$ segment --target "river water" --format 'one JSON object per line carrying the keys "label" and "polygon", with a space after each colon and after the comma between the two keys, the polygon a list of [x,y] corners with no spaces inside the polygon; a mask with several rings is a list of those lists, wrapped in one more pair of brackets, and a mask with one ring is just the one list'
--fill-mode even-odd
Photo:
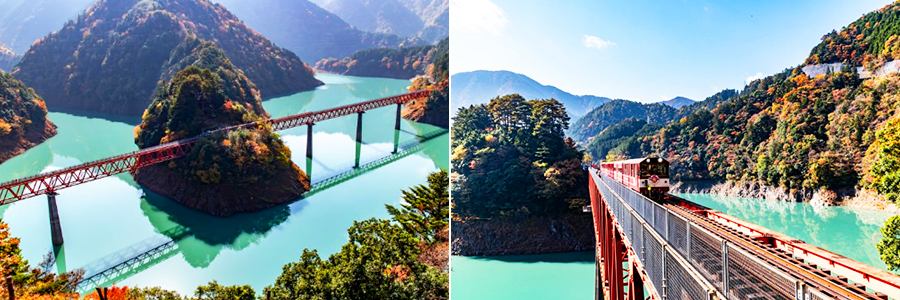
{"label": "river water", "polygon": [[[892,213],[847,207],[826,207],[800,203],[773,201],[754,198],[742,198],[703,194],[677,194],[686,199],[784,234],[869,265],[886,270],[885,264],[880,260],[876,245],[882,238],[880,229]],[[453,256],[451,270],[452,296],[456,299],[592,299],[594,287],[594,261],[591,252],[512,256],[472,257]]]}
{"label": "river water", "polygon": [[839,206],[826,207],[803,203],[776,201],[754,198],[743,198],[704,194],[676,194],[681,197],[741,219],[770,229],[855,260],[887,271],[886,265],[880,260],[876,245],[882,238],[880,230],[886,220],[894,214],[886,212]]}
{"label": "river water", "polygon": [[595,279],[594,274],[594,255],[592,251],[586,252],[575,252],[529,255],[521,255],[478,257],[453,256],[451,263],[451,298],[455,300],[490,299],[520,299],[525,300],[536,299],[593,299]]}
{"label": "river water", "polygon": [[[215,280],[224,285],[249,284],[258,291],[274,282],[286,263],[297,261],[304,248],[316,249],[323,258],[338,251],[348,240],[347,229],[357,220],[389,217],[383,205],[400,203],[402,189],[426,182],[428,173],[449,168],[449,134],[444,134],[378,168],[370,168],[295,202],[259,212],[219,218],[186,208],[164,197],[145,191],[127,173],[62,190],[57,198],[65,242],[63,247],[54,250],[51,243],[46,196],[41,196],[0,207],[0,218],[10,225],[12,236],[20,237],[23,256],[35,267],[46,254],[56,257],[55,271],[83,268],[89,276],[136,257],[142,258],[122,269],[121,275],[104,278],[100,283],[133,286],[157,286],[191,295],[197,286]],[[5,181],[137,150],[133,142],[132,130],[139,120],[104,116],[51,112],[49,118],[59,127],[57,136],[0,165],[0,181]],[[364,114],[363,142],[358,153],[355,140],[357,115],[324,121],[314,126],[314,160],[306,162],[307,127],[300,127],[278,132],[292,151],[293,161],[304,170],[309,170],[314,183],[352,169],[358,155],[361,165],[391,155],[395,142],[395,106],[370,111]],[[319,74],[318,78],[327,84],[315,90],[265,101],[264,106],[273,118],[339,106],[404,93],[410,82],[402,80]],[[433,126],[403,120],[399,136],[401,147],[414,145],[417,137],[442,130]]]}

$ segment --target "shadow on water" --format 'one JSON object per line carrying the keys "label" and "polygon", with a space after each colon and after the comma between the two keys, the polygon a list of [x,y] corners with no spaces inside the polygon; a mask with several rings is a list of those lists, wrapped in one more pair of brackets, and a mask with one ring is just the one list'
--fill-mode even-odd
{"label": "shadow on water", "polygon": [[133,127],[141,123],[141,115],[135,115],[131,116],[125,115],[116,115],[94,111],[64,108],[56,107],[50,113],[56,113],[65,114],[93,119],[101,119],[114,122],[124,123]]}
{"label": "shadow on water", "polygon": [[592,251],[583,251],[579,252],[566,252],[558,253],[536,254],[514,255],[492,256],[476,256],[468,257],[469,259],[487,261],[499,261],[511,263],[593,263],[595,260],[595,253]]}
{"label": "shadow on water", "polygon": [[[302,201],[296,202],[291,209],[287,203],[261,211],[249,213],[243,213],[228,217],[218,217],[186,207],[161,195],[148,191],[141,204],[141,208],[147,218],[157,231],[164,234],[172,227],[184,227],[189,234],[177,240],[178,247],[186,260],[191,266],[203,268],[207,267],[221,251],[223,247],[235,250],[241,250],[260,240],[274,227],[286,221],[291,216],[291,210],[297,211],[307,204]],[[169,236],[174,239],[179,237]]]}

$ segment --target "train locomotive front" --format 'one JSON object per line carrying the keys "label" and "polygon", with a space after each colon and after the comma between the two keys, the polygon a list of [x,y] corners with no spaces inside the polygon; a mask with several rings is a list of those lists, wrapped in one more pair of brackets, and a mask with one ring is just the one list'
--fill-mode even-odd
{"label": "train locomotive front", "polygon": [[669,178],[669,162],[663,158],[651,157],[640,158],[620,161],[606,162],[600,164],[600,172],[604,175],[642,194],[647,197],[656,201],[661,201],[666,197],[670,187]]}

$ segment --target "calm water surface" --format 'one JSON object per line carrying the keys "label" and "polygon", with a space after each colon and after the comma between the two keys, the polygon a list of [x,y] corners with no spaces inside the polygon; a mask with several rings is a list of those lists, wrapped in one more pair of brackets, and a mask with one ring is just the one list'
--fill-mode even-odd
{"label": "calm water surface", "polygon": [[525,300],[536,299],[593,299],[595,279],[594,274],[594,253],[589,251],[585,252],[553,253],[549,254],[476,257],[453,256],[451,263],[451,298],[455,300],[486,299],[520,299]]}
{"label": "calm water surface", "polygon": [[776,201],[754,198],[743,198],[704,194],[677,194],[678,196],[747,221],[787,235],[805,242],[875,267],[886,270],[886,265],[880,260],[876,245],[882,238],[880,230],[886,220],[894,214],[885,212],[838,206],[826,207],[800,203]]}
{"label": "calm water surface", "polygon": [[[185,208],[170,200],[144,190],[126,173],[60,191],[58,205],[66,244],[55,252],[51,244],[46,198],[42,196],[0,207],[0,217],[10,225],[12,234],[20,238],[24,257],[35,266],[48,252],[57,258],[56,270],[62,271],[84,268],[88,274],[96,273],[165,243],[172,245],[153,252],[154,257],[128,268],[126,273],[106,282],[132,286],[159,286],[185,294],[192,294],[196,286],[215,280],[224,285],[249,284],[258,291],[274,282],[284,264],[298,260],[303,248],[317,249],[325,257],[338,251],[348,238],[346,230],[357,220],[388,217],[383,204],[399,204],[403,188],[425,183],[428,173],[449,167],[449,135],[443,135],[424,144],[421,150],[290,204],[255,213],[219,218]],[[132,131],[137,119],[87,117],[65,113],[51,112],[49,117],[59,127],[57,136],[17,157],[0,165],[0,182],[137,150]],[[292,151],[293,161],[305,171],[310,166],[313,183],[351,169],[356,156],[356,115],[320,122],[314,126],[314,160],[307,164],[305,156],[307,127],[301,127],[279,132]],[[327,84],[316,90],[265,101],[264,106],[273,117],[324,109],[404,93],[410,82],[403,80],[365,78],[320,74],[318,78]],[[360,148],[360,161],[364,164],[389,155],[394,145],[394,116],[396,108],[392,106],[366,112],[364,118],[363,143]],[[416,136],[440,130],[436,127],[403,120],[399,144],[415,140]]]}

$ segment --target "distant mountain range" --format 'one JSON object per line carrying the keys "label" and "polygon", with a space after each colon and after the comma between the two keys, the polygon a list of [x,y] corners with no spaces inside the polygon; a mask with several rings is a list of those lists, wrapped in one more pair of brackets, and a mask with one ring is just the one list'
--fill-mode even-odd
{"label": "distant mountain range", "polygon": [[553,86],[543,85],[524,75],[506,71],[473,71],[471,72],[458,73],[451,76],[451,111],[455,114],[459,108],[488,102],[493,98],[504,95],[517,93],[528,99],[543,99],[554,98],[564,104],[568,113],[573,120],[585,114],[597,106],[613,100],[609,98],[588,95],[580,96],[572,95]]}
{"label": "distant mountain range", "polygon": [[449,0],[312,0],[323,8],[339,16],[358,29],[371,32],[394,34],[406,37],[417,37],[430,42],[436,42],[449,36]]}
{"label": "distant mountain range", "polygon": [[205,0],[100,0],[77,18],[35,44],[24,56],[13,72],[15,76],[35,89],[50,106],[128,115],[141,114],[149,103],[158,84],[168,80],[172,73],[169,69],[189,55],[199,39],[213,42],[224,51],[233,64],[244,71],[247,77],[256,83],[263,97],[270,97],[308,90],[323,84],[314,78],[313,71],[292,52],[279,47],[240,21],[224,7]]}
{"label": "distant mountain range", "polygon": [[659,102],[668,105],[674,108],[679,109],[682,107],[690,105],[699,102],[694,100],[679,96],[672,99],[665,101]]}
{"label": "distant mountain range", "polygon": [[278,45],[294,52],[304,61],[311,64],[326,58],[342,58],[350,55],[359,50],[374,48],[396,48],[406,46],[415,46],[427,44],[427,42],[414,37],[399,36],[392,33],[377,33],[364,31],[353,27],[340,17],[307,0],[211,0],[223,5],[249,26],[264,35]]}
{"label": "distant mountain range", "polygon": [[37,40],[62,27],[67,21],[76,17],[97,0],[0,0],[0,42],[19,54],[24,54],[31,46]]}

